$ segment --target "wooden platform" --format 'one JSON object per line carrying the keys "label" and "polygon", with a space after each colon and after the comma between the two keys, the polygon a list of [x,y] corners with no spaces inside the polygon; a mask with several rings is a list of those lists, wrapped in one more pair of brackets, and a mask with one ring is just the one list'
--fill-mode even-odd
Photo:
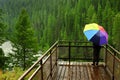
{"label": "wooden platform", "polygon": [[92,66],[91,63],[77,63],[75,62],[70,64],[70,67],[68,62],[64,63],[66,62],[62,63],[60,63],[59,66],[59,68],[57,80],[110,80],[110,78],[108,74],[105,69],[104,65],[102,64],[101,64],[98,66]]}

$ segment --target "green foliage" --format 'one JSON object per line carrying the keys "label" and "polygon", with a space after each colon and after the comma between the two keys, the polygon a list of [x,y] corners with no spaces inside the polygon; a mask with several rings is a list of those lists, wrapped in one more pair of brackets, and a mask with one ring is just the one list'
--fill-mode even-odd
{"label": "green foliage", "polygon": [[7,71],[0,76],[0,80],[18,80],[18,78],[25,72],[21,69],[23,68],[15,67],[14,68],[12,71]]}
{"label": "green foliage", "polygon": [[91,23],[91,20],[93,16],[93,13],[95,17],[95,13],[96,13],[93,5],[91,4],[88,9],[87,12],[87,17],[86,21],[87,23]]}
{"label": "green foliage", "polygon": [[5,36],[6,25],[5,25],[3,17],[3,11],[4,10],[0,9],[0,47],[1,45],[4,41],[6,37]]}
{"label": "green foliage", "polygon": [[113,35],[112,40],[113,44],[115,47],[115,48],[119,50],[120,43],[119,40],[120,42],[120,37],[119,33],[120,29],[120,13],[116,14],[116,16],[114,17],[113,30],[112,28],[113,33],[112,37]]}
{"label": "green foliage", "polygon": [[102,8],[99,2],[98,4],[97,15],[98,23],[101,24],[102,24],[102,13],[101,15],[102,11]]}
{"label": "green foliage", "polygon": [[[117,47],[117,50],[120,45],[119,38],[120,37],[117,31],[118,29],[119,31],[119,19],[119,15],[118,15],[120,10],[119,6],[120,0],[115,0],[117,1],[111,0],[86,0],[88,1],[82,0],[15,0],[17,1],[11,0],[0,0],[0,6],[5,13],[6,13],[4,16],[0,15],[0,23],[4,24],[2,19],[4,18],[9,27],[8,30],[9,36],[8,34],[9,39],[13,42],[16,49],[13,51],[17,54],[13,55],[16,59],[17,57],[16,61],[12,61],[16,64],[20,64],[16,66],[22,66],[23,68],[23,62],[21,61],[25,61],[29,58],[28,65],[34,58],[30,56],[34,55],[33,51],[37,51],[36,49],[36,45],[39,44],[40,45],[40,49],[43,51],[47,50],[55,41],[60,39],[63,40],[74,40],[87,41],[83,33],[83,31],[85,24],[95,22],[104,27],[108,33],[109,35],[109,43],[113,45]],[[23,7],[26,9],[21,12],[20,16],[18,15]],[[3,26],[0,25],[0,29],[4,32]],[[38,38],[36,40],[35,36],[36,37]]]}
{"label": "green foliage", "polygon": [[30,22],[29,17],[25,9],[22,9],[21,13],[18,19],[18,22],[16,24],[16,39],[12,42],[16,45],[13,46],[17,49],[15,51],[14,49],[15,55],[13,56],[17,58],[17,62],[15,63],[19,63],[15,65],[19,65],[25,69],[26,68],[31,66],[29,65],[33,64],[31,63],[37,59],[34,57],[30,57],[36,54],[34,53],[36,53],[38,49],[37,40],[35,36],[33,27],[32,27]]}
{"label": "green foliage", "polygon": [[1,47],[0,50],[0,69],[2,69],[3,70],[5,66],[5,58],[4,53]]}
{"label": "green foliage", "polygon": [[98,23],[97,17],[96,13],[94,13],[91,19],[91,23]]}
{"label": "green foliage", "polygon": [[[9,26],[9,31],[11,35],[8,37],[13,38],[14,38],[14,29],[15,31],[14,24],[17,20],[16,20],[21,8],[25,7],[28,12],[28,13],[30,16],[31,23],[34,25],[35,33],[36,36],[41,47],[41,49],[43,49],[45,44],[43,43],[45,43],[50,46],[57,40],[59,39],[76,40],[82,40],[82,41],[86,40],[83,34],[82,33],[83,28],[86,23],[90,23],[95,22],[99,24],[105,28],[109,34],[111,36],[112,34],[113,18],[115,15],[119,10],[118,5],[120,2],[119,0],[115,1],[111,0],[102,1],[104,0],[86,0],[88,1],[80,0],[63,0],[65,1],[59,0],[43,0],[26,0],[28,1],[22,0],[17,0],[15,1],[12,0],[8,1],[1,1],[0,5],[4,5],[5,6],[0,6],[9,14],[6,14],[5,20],[8,22]],[[111,37],[109,39],[109,41],[111,41]],[[9,37],[12,36],[13,36],[13,37]],[[14,12],[13,10],[14,8]]]}

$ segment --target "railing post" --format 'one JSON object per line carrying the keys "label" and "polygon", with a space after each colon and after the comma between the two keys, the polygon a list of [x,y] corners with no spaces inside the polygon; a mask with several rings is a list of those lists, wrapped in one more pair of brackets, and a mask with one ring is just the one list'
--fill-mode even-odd
{"label": "railing post", "polygon": [[108,45],[106,43],[105,50],[105,68],[107,65],[107,53]]}
{"label": "railing post", "polygon": [[[58,62],[58,46],[56,46],[56,63]],[[56,64],[56,65],[57,65],[58,64]]]}
{"label": "railing post", "polygon": [[43,66],[42,62],[43,63],[41,58],[40,62],[41,68],[41,80],[45,80],[43,78]]}
{"label": "railing post", "polygon": [[70,69],[70,65],[71,53],[71,42],[69,42],[69,72],[68,76],[69,74],[69,79],[67,80],[70,80],[70,76],[71,70]]}
{"label": "railing post", "polygon": [[[56,45],[56,76],[58,76],[58,45]],[[57,77],[56,78],[57,80]]]}
{"label": "railing post", "polygon": [[52,51],[50,49],[50,75],[52,80],[52,54],[51,56],[52,52],[51,54]]}
{"label": "railing post", "polygon": [[69,66],[70,68],[70,64],[71,52],[71,42],[69,42]]}
{"label": "railing post", "polygon": [[112,80],[114,80],[114,76],[115,68],[115,60],[116,52],[114,52],[113,64],[113,69]]}
{"label": "railing post", "polygon": [[[56,46],[56,68],[58,68],[58,46]],[[58,73],[58,69],[56,69],[57,71]]]}

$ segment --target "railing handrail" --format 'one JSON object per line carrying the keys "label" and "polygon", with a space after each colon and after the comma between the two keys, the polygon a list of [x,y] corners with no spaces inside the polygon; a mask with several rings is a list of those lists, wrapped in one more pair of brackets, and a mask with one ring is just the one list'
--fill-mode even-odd
{"label": "railing handrail", "polygon": [[68,42],[79,43],[91,43],[87,41],[73,40],[59,40],[59,42]]}
{"label": "railing handrail", "polygon": [[[106,48],[106,55],[107,53],[106,58],[107,61],[105,63],[107,66],[106,67],[111,76],[111,79],[114,80],[115,80],[116,77],[115,76],[116,70],[115,72],[117,65],[115,64],[119,64],[120,66],[120,58],[117,56],[120,55],[120,52],[113,47],[109,44],[107,44],[105,48]],[[109,58],[110,56],[110,60],[109,62]],[[119,72],[117,75],[120,74]],[[118,80],[117,78],[116,80]],[[110,62],[111,61],[113,62]],[[119,62],[116,62],[117,61]],[[119,69],[120,69],[120,68],[119,67]]]}
{"label": "railing handrail", "polygon": [[56,41],[44,54],[31,66],[19,79],[17,80],[21,80],[32,70],[35,66],[36,65],[48,54],[48,52],[58,44],[58,41]]}
{"label": "railing handrail", "polygon": [[120,58],[119,58],[115,55],[120,55],[120,52],[113,47],[109,44],[105,45],[107,46],[113,50],[113,52],[109,51],[111,50],[109,48],[108,50],[113,57],[114,55],[114,58],[120,62]]}
{"label": "railing handrail", "polygon": [[106,45],[110,47],[108,48],[112,48],[110,49],[114,50],[114,52],[120,55],[120,52],[113,47],[109,44]]}

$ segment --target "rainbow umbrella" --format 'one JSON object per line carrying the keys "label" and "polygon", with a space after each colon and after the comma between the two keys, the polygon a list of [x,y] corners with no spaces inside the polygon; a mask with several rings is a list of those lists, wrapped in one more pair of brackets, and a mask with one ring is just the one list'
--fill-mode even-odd
{"label": "rainbow umbrella", "polygon": [[88,40],[96,44],[96,45],[100,45],[100,46],[108,43],[108,35],[104,28],[101,26],[95,23],[90,23],[92,24],[86,24],[83,32],[84,32],[84,33]]}

